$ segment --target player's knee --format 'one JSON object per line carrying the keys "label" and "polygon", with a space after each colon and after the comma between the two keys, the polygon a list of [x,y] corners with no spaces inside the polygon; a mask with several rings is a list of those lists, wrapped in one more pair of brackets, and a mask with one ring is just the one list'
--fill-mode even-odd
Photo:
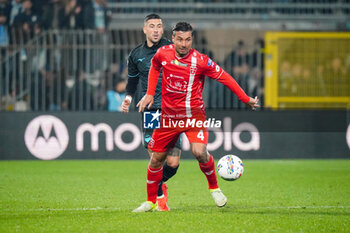
{"label": "player's knee", "polygon": [[181,157],[177,156],[168,156],[166,160],[168,166],[172,167],[173,168],[177,168],[179,165],[179,158]]}
{"label": "player's knee", "polygon": [[163,164],[165,160],[166,154],[164,153],[158,153],[152,152],[150,160],[150,167],[155,168],[161,167]]}
{"label": "player's knee", "polygon": [[158,158],[151,157],[150,162],[150,167],[154,168],[158,168],[162,166],[163,162]]}
{"label": "player's knee", "polygon": [[191,149],[193,154],[200,163],[204,163],[208,162],[207,156],[207,152],[206,148],[203,148],[195,147]]}

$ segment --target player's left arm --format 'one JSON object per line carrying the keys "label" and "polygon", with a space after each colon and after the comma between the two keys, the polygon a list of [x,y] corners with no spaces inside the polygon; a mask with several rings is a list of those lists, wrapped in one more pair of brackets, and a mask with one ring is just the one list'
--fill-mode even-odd
{"label": "player's left arm", "polygon": [[147,91],[145,95],[139,102],[136,107],[139,107],[139,112],[143,112],[147,106],[149,110],[150,109],[154,102],[154,96],[160,73],[161,65],[158,58],[158,51],[153,58],[151,67],[149,71],[148,78],[148,87]]}
{"label": "player's left arm", "polygon": [[123,101],[121,106],[123,111],[123,112],[127,113],[129,112],[129,108],[132,101],[132,98],[136,92],[139,81],[139,71],[136,64],[134,62],[134,50],[129,54],[127,66],[128,68],[128,79],[126,87],[126,96]]}
{"label": "player's left arm", "polygon": [[254,98],[248,96],[235,80],[234,78],[225,71],[219,66],[212,61],[209,57],[205,65],[204,73],[205,75],[218,81],[226,86],[233,92],[237,95],[240,100],[249,106],[252,110],[256,110],[257,107],[260,107],[258,101],[259,103],[259,100],[257,96]]}

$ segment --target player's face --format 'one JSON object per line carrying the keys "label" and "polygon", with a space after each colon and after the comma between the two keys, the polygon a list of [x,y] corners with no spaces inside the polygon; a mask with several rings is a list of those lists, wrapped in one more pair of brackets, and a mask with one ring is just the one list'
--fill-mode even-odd
{"label": "player's face", "polygon": [[146,35],[146,39],[149,44],[154,44],[158,42],[162,38],[163,32],[163,27],[162,20],[160,19],[149,19],[145,24],[143,28],[144,34]]}
{"label": "player's face", "polygon": [[180,31],[176,31],[175,33],[176,34],[172,36],[172,40],[174,44],[175,50],[177,56],[182,57],[186,56],[189,52],[191,48],[192,44],[192,33],[191,31],[185,32]]}

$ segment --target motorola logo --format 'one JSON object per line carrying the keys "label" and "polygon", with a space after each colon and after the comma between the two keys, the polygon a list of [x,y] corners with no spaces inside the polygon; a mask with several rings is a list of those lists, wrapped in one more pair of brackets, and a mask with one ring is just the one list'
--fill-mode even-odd
{"label": "motorola logo", "polygon": [[68,145],[69,141],[69,136],[67,128],[63,122],[55,116],[47,115],[42,115],[37,117],[30,121],[25,131],[24,139],[27,147],[31,154],[40,159],[45,160],[50,160],[55,159],[61,155],[66,149]]}

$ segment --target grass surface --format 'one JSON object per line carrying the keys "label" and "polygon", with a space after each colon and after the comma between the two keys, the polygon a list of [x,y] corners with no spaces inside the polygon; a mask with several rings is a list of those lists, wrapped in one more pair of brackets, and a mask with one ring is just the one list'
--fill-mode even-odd
{"label": "grass surface", "polygon": [[228,198],[228,205],[222,209],[216,207],[207,189],[206,180],[195,160],[182,160],[178,174],[168,182],[170,212],[132,213],[132,209],[137,207],[146,199],[146,161],[0,161],[0,232],[350,232],[350,160],[245,160],[245,170],[242,178],[234,182],[225,181],[219,178],[219,185]]}

